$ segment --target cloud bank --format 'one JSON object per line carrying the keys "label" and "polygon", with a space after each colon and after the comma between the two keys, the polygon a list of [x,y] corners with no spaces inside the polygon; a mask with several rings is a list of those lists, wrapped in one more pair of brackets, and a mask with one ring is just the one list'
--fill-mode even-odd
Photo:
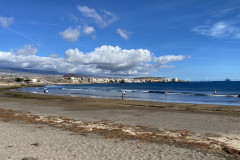
{"label": "cloud bank", "polygon": [[45,57],[41,57],[36,55],[37,49],[30,45],[25,45],[23,49],[19,49],[15,52],[12,51],[8,52],[4,52],[0,51],[0,67],[8,67],[28,69],[33,69],[51,71],[56,71],[62,73],[76,73],[95,76],[121,77],[124,76],[137,76],[146,75],[153,70],[155,70],[164,67],[164,65],[170,62],[181,61],[188,57],[181,55],[168,55],[159,57],[155,57],[149,50],[145,49],[132,49],[128,50],[117,47],[104,45],[100,47],[96,48],[91,52],[85,53],[81,52],[78,48],[74,49],[68,49],[65,53],[65,58],[59,58],[56,56]]}
{"label": "cloud bank", "polygon": [[118,71],[131,70],[138,66],[151,61],[151,55],[150,51],[141,49],[133,50],[135,49],[129,50],[122,50],[120,47],[116,46],[117,47],[109,46],[102,46],[98,48],[97,48],[92,52],[84,54],[85,53],[81,52],[77,49],[70,49],[66,51],[65,56],[67,61],[71,63],[78,63],[86,65],[93,65],[96,67],[95,68],[109,71],[113,73]]}

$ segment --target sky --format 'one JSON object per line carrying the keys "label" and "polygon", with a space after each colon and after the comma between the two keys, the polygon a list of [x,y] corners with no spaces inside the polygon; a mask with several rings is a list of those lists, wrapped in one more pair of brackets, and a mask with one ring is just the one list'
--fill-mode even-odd
{"label": "sky", "polygon": [[144,76],[169,77],[195,81],[202,80],[224,80],[228,77],[232,80],[240,80],[240,0],[180,0],[124,0],[0,0],[0,67],[27,69],[34,69],[44,71],[56,71],[63,74],[70,73],[102,77],[139,77]]}

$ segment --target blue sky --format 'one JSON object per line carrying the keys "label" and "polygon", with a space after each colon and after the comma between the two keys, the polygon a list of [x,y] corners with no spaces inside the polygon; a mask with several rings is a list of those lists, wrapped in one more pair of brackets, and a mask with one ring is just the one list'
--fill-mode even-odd
{"label": "blue sky", "polygon": [[50,71],[57,71],[61,73],[76,73],[88,75],[111,77],[130,77],[147,76],[176,77],[187,80],[224,80],[227,76],[233,80],[240,80],[240,73],[238,70],[240,66],[240,1],[236,0],[168,0],[134,0],[130,1],[124,0],[50,0],[0,0],[0,67],[8,67],[28,69],[36,69]]}

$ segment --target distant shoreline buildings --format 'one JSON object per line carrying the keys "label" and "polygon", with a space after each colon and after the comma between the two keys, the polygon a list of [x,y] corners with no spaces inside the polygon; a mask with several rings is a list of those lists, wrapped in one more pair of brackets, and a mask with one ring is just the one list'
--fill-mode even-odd
{"label": "distant shoreline buildings", "polygon": [[130,78],[108,78],[90,77],[84,76],[71,74],[67,74],[63,76],[64,78],[64,82],[68,83],[72,83],[76,84],[81,83],[79,84],[96,83],[148,83],[165,82],[187,82],[183,80],[180,80],[177,78],[158,77],[148,77]]}
{"label": "distant shoreline buildings", "polygon": [[153,83],[180,82],[188,82],[184,80],[179,80],[178,78],[158,77],[148,77],[128,78],[113,78],[93,77],[85,76],[74,74],[56,75],[41,75],[37,74],[21,73],[6,73],[1,72],[0,75],[0,82],[11,82],[24,83],[45,84],[82,84],[103,83]]}
{"label": "distant shoreline buildings", "polygon": [[139,78],[105,78],[87,77],[64,77],[64,82],[69,83],[103,83],[148,83],[165,82],[185,82],[187,81],[179,80],[176,78],[157,77]]}

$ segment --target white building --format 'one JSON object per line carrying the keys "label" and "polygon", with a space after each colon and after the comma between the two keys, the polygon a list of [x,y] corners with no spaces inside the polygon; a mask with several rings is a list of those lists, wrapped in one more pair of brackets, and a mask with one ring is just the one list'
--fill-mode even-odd
{"label": "white building", "polygon": [[32,83],[36,83],[37,81],[37,79],[31,79]]}

